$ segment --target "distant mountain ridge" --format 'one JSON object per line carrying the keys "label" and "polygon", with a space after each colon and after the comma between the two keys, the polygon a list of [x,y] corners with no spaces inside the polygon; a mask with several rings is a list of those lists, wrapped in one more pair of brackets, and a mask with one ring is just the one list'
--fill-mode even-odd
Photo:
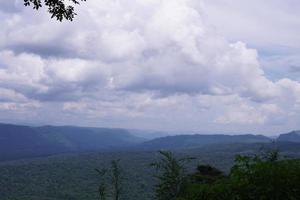
{"label": "distant mountain ridge", "polygon": [[144,141],[144,139],[134,136],[126,130],[122,129],[96,128],[64,126],[56,127],[58,126],[49,126],[35,127],[7,124],[0,124],[0,160],[16,159],[30,157],[49,155],[62,153],[91,151],[110,150],[116,148],[125,147],[139,143]]}
{"label": "distant mountain ridge", "polygon": [[293,131],[288,133],[282,134],[281,133],[277,139],[277,141],[281,141],[294,142],[298,142],[296,143],[300,142],[300,131]]}
{"label": "distant mountain ridge", "polygon": [[[300,143],[300,131],[295,131],[280,135],[276,140],[262,135],[254,135],[250,134],[242,135],[227,135],[223,134],[207,135],[200,134],[186,135],[164,136],[164,132],[154,131],[131,130],[112,128],[74,127],[76,126],[43,126],[37,127],[7,124],[0,124],[0,161],[52,155],[64,153],[92,152],[95,151],[109,151],[136,150],[140,151],[147,150],[170,149],[176,149],[199,148],[211,145],[231,144],[240,143],[269,143],[273,141],[278,142],[287,142]],[[152,132],[155,136],[149,136]]]}
{"label": "distant mountain ridge", "polygon": [[208,145],[220,144],[241,143],[267,143],[272,141],[271,139],[265,136],[261,135],[253,135],[249,134],[245,135],[225,135],[221,134],[211,135],[204,135],[197,134],[193,135],[186,135],[170,136],[159,138],[152,140],[144,142],[141,146],[141,148],[146,149],[152,150],[157,149],[178,149],[202,147]]}

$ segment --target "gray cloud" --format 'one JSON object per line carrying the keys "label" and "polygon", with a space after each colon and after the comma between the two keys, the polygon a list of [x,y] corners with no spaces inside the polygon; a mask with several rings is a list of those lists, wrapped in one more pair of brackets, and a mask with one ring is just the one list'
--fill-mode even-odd
{"label": "gray cloud", "polygon": [[289,67],[291,72],[294,72],[299,73],[300,71],[300,66],[293,65]]}
{"label": "gray cloud", "polygon": [[[274,60],[260,60],[257,50],[249,48],[246,44],[248,37],[251,43],[265,45],[250,34],[244,38],[230,34],[229,41],[219,34],[220,27],[217,23],[217,30],[206,21],[215,22],[208,17],[216,14],[213,9],[221,8],[226,13],[230,8],[227,1],[216,0],[208,5],[204,3],[200,9],[197,1],[189,0],[143,1],[137,2],[128,0],[116,1],[107,0],[101,1],[91,0],[81,6],[76,20],[72,23],[58,23],[49,19],[48,13],[42,11],[37,13],[27,9],[12,10],[7,2],[0,12],[1,21],[0,42],[0,121],[9,110],[12,119],[20,112],[33,121],[38,118],[48,123],[57,122],[91,124],[113,126],[171,129],[198,129],[207,124],[207,129],[221,129],[225,127],[229,130],[240,125],[246,125],[249,131],[257,125],[263,130],[272,131],[273,126],[284,119],[272,121],[275,115],[280,115],[288,118],[299,119],[295,111],[300,109],[299,81],[280,72],[277,79],[270,78],[268,73]],[[288,40],[282,35],[280,42],[288,44],[297,37]],[[292,122],[285,122],[286,128],[296,127]],[[283,66],[289,62],[279,59]],[[244,35],[240,31],[234,34]],[[257,1],[253,6],[260,6]],[[244,43],[237,39],[245,39]],[[229,30],[224,35],[228,36]]]}
{"label": "gray cloud", "polygon": [[284,1],[280,0],[264,0],[266,1],[254,0],[245,2],[243,1],[236,2],[231,0],[204,0],[203,6],[209,22],[215,25],[219,32],[224,35],[231,41],[239,40],[246,41],[252,46],[263,48],[269,47],[269,51],[277,47],[299,48],[300,44],[294,41],[299,41],[300,37],[300,28],[299,13],[300,5],[297,0],[288,0]]}
{"label": "gray cloud", "polygon": [[10,13],[14,13],[19,12],[23,9],[22,5],[19,5],[23,2],[19,3],[21,2],[17,0],[9,0],[11,1],[4,0],[0,0],[0,10],[1,12]]}

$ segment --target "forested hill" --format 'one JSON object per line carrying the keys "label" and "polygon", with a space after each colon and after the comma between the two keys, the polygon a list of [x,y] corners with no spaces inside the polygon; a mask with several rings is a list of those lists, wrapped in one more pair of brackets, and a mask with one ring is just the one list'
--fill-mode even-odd
{"label": "forested hill", "polygon": [[292,132],[284,134],[281,134],[278,138],[277,140],[280,141],[297,142],[300,142],[300,131],[292,131]]}
{"label": "forested hill", "polygon": [[[47,126],[35,127],[6,124],[0,124],[0,161],[52,155],[66,153],[105,151],[137,150],[140,151],[147,150],[170,149],[198,148],[210,145],[244,143],[269,143],[274,140],[262,135],[254,135],[250,134],[244,135],[201,135],[197,134],[193,135],[184,135],[170,136],[150,139],[153,132],[121,129],[84,127],[64,126]],[[275,141],[282,142],[300,142],[299,130],[289,133],[280,135]],[[165,134],[162,132],[154,132],[157,136]]]}
{"label": "forested hill", "polygon": [[0,160],[9,160],[30,157],[42,156],[62,153],[71,152],[97,151],[102,150],[110,150],[122,147],[125,147],[142,142],[144,139],[132,135],[127,130],[121,129],[95,128],[74,127],[68,126],[57,127],[53,126],[32,127],[7,124],[0,124]]}
{"label": "forested hill", "polygon": [[253,135],[249,134],[245,135],[199,135],[195,134],[197,135],[186,135],[170,136],[159,138],[149,141],[144,142],[139,148],[151,150],[160,149],[168,149],[189,148],[202,147],[207,145],[220,144],[246,143],[266,143],[271,142],[271,139],[265,136],[261,135]]}
{"label": "forested hill", "polygon": [[[125,176],[123,192],[123,199],[130,200],[153,200],[153,186],[155,183],[153,176],[158,175],[150,165],[152,163],[158,159],[158,152],[154,151],[134,151],[130,152],[125,151],[121,152],[97,152],[77,154],[51,156],[42,158],[29,159],[16,161],[0,162],[0,200],[92,200],[99,199],[98,189],[101,179],[94,169],[109,168],[111,161],[120,159],[123,175]],[[200,148],[173,150],[175,154],[178,158],[187,157],[193,157],[194,159],[187,163],[188,171],[195,170],[198,164],[209,164],[225,172],[229,172],[234,162],[236,154],[249,155],[260,153],[262,146],[266,151],[278,148],[283,158],[300,158],[300,143],[292,143],[286,142],[276,144],[272,143],[263,144],[242,143],[244,144],[225,144],[211,145]]]}

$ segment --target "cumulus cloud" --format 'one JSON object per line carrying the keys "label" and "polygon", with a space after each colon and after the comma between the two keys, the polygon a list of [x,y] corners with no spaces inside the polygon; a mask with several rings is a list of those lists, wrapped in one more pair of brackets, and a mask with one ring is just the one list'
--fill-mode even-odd
{"label": "cumulus cloud", "polygon": [[78,16],[73,23],[59,23],[49,20],[48,14],[42,11],[37,13],[22,7],[17,2],[5,3],[0,12],[1,21],[0,42],[0,100],[5,99],[6,103],[15,103],[19,101],[41,104],[40,112],[55,107],[62,120],[70,119],[80,122],[80,116],[86,115],[95,124],[98,119],[109,120],[113,123],[128,127],[133,124],[150,124],[154,127],[161,127],[160,123],[167,122],[169,127],[191,129],[196,129],[205,123],[215,124],[256,124],[263,125],[269,122],[274,115],[287,115],[300,104],[299,89],[299,81],[281,77],[275,80],[269,78],[260,62],[257,50],[248,47],[245,42],[237,41],[231,42],[221,35],[208,21],[204,6],[193,0],[147,0],[143,1],[121,0],[91,0],[78,7]]}

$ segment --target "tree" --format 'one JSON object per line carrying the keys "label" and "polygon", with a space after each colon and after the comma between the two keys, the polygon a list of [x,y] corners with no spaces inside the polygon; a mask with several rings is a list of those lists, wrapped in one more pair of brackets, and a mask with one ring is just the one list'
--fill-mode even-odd
{"label": "tree", "polygon": [[29,6],[36,10],[40,9],[43,5],[47,7],[48,11],[51,15],[51,18],[55,18],[54,17],[58,20],[61,21],[65,19],[66,20],[72,21],[74,19],[75,15],[77,15],[74,10],[74,5],[79,4],[80,4],[81,1],[87,1],[85,0],[68,0],[72,5],[66,5],[68,4],[64,1],[66,0],[24,0],[24,4],[25,6]]}
{"label": "tree", "polygon": [[209,165],[198,165],[197,170],[197,172],[192,175],[191,179],[195,182],[201,183],[199,182],[206,183],[213,183],[222,178],[225,177],[224,173],[216,168]]}
{"label": "tree", "polygon": [[226,176],[216,169],[209,166],[205,166],[199,167],[197,172],[188,176],[187,185],[180,194],[180,200],[245,200],[293,200],[300,199],[300,159],[279,159],[278,150],[265,155],[245,156],[240,155],[236,157],[235,163],[228,176]]}
{"label": "tree", "polygon": [[106,169],[98,170],[100,169],[95,169],[95,171],[99,174],[100,178],[100,182],[101,181],[98,188],[99,195],[99,199],[101,200],[105,200],[107,195],[107,186],[104,179],[105,179],[105,174],[106,176],[107,171]]}
{"label": "tree", "polygon": [[231,196],[225,181],[224,181],[226,177],[223,172],[209,165],[198,165],[196,172],[187,176],[186,185],[180,193],[180,200],[229,200]]}
{"label": "tree", "polygon": [[111,176],[113,192],[113,199],[115,200],[119,200],[121,195],[122,187],[122,179],[123,181],[122,174],[120,164],[120,160],[113,160],[111,163]]}
{"label": "tree", "polygon": [[180,192],[184,186],[185,179],[186,175],[185,163],[194,158],[183,158],[177,159],[171,152],[163,151],[159,151],[159,152],[162,157],[160,161],[151,164],[151,166],[155,167],[158,172],[159,172],[157,176],[154,176],[158,179],[159,183],[155,186],[155,193],[156,199],[161,200],[174,200],[178,197]]}
{"label": "tree", "polygon": [[[109,170],[105,169],[99,170],[100,169],[95,169],[95,170],[98,174],[100,177],[100,181],[101,181],[98,188],[99,198],[101,200],[105,200],[109,195],[109,199],[117,200],[121,200],[120,199],[122,193],[122,189],[123,179],[122,170],[120,165],[120,161],[119,159],[117,160],[112,160],[111,162],[111,166]],[[108,177],[110,180],[109,184],[106,181]]]}
{"label": "tree", "polygon": [[230,181],[232,186],[232,190],[235,191],[236,195],[239,199],[252,200],[258,199],[262,199],[279,200],[284,199],[289,200],[300,199],[300,160],[294,159],[290,159],[280,160],[277,152],[271,152],[268,156],[262,157],[256,156],[252,157],[246,156],[238,156],[236,159],[236,164],[232,169],[230,175]]}

